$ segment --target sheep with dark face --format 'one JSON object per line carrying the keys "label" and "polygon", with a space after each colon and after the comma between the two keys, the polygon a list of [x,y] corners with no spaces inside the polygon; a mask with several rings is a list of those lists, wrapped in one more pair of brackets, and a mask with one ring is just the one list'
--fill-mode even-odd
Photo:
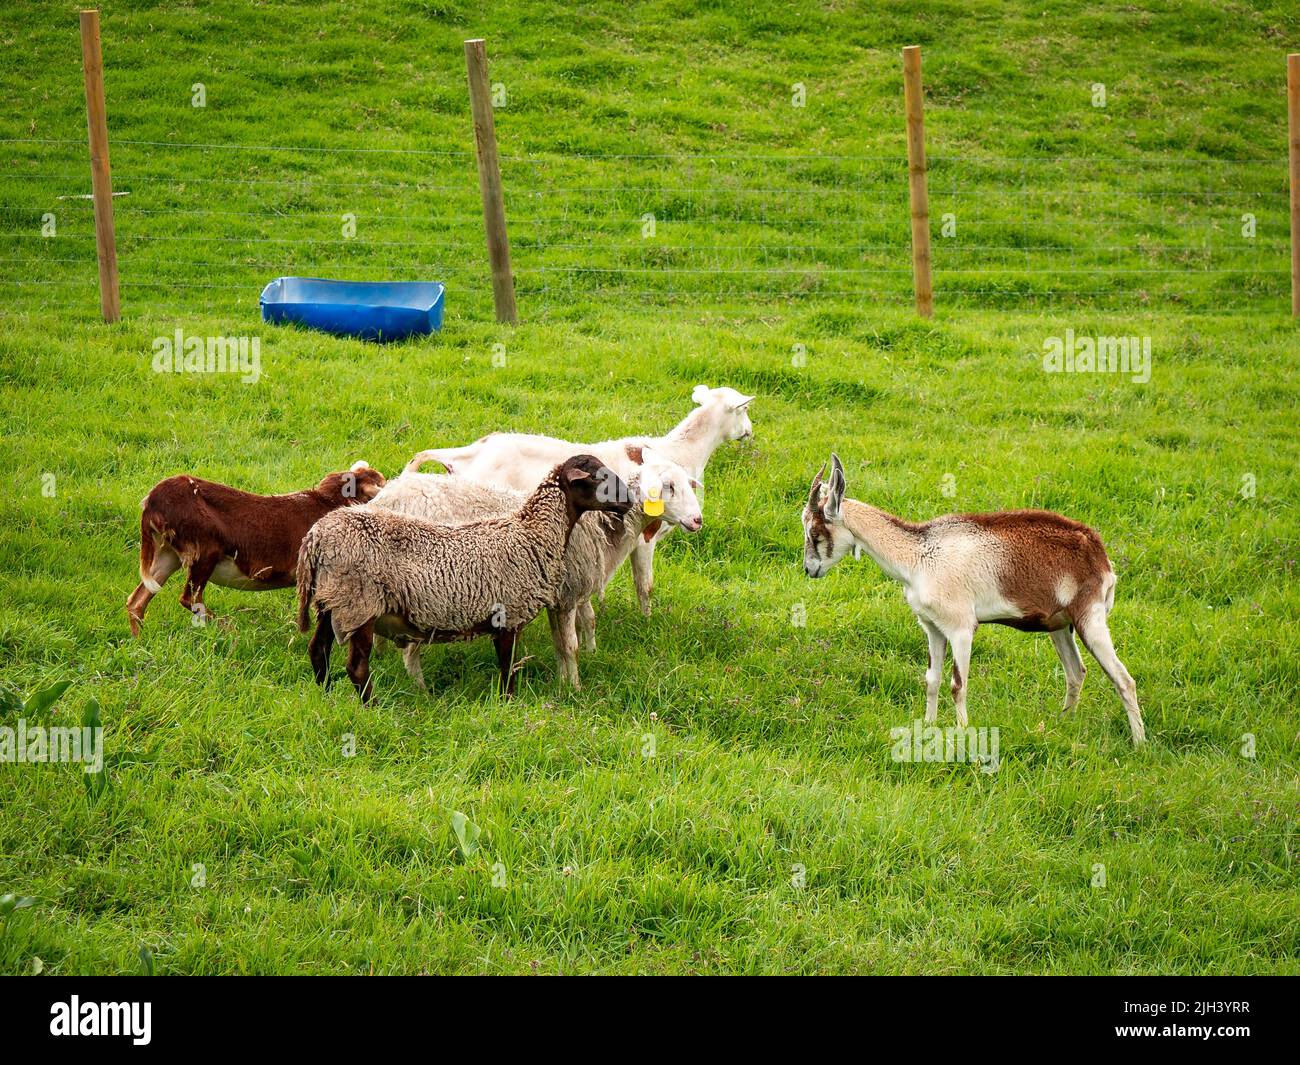
{"label": "sheep with dark face", "polygon": [[519,631],[555,598],[572,529],[582,515],[596,510],[624,516],[632,507],[626,484],[592,455],[577,455],[556,466],[514,514],[456,526],[439,525],[425,519],[367,506],[328,514],[307,533],[298,559],[299,628],[307,632],[310,606],[318,608],[317,626],[309,647],[316,681],[327,683],[329,655],[335,639],[349,643],[347,672],[364,701],[371,697],[369,657],[376,633],[403,645],[492,637],[496,645],[502,688],[508,696],[514,688],[513,654]]}
{"label": "sheep with dark face", "polygon": [[[625,479],[635,507],[623,516],[596,512],[580,518],[570,537],[555,600],[546,605],[560,675],[574,687],[580,687],[578,668],[579,636],[588,651],[595,648],[595,614],[590,601],[601,593],[614,572],[636,547],[652,539],[662,523],[697,530],[701,524],[700,506],[687,471],[673,462],[647,462]],[[518,510],[527,498],[527,493],[477,483],[459,475],[407,472],[390,482],[370,505],[451,525],[507,515]],[[403,650],[408,673],[424,688],[419,644],[409,644]],[[662,516],[646,513],[656,499],[662,506]]]}

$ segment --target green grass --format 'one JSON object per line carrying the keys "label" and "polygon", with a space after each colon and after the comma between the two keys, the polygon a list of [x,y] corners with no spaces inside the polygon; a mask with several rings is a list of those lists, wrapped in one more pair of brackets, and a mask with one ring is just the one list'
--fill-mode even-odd
{"label": "green grass", "polygon": [[[65,677],[76,683],[45,719],[76,724],[91,696],[102,706],[112,787],[90,797],[77,766],[0,765],[0,890],[38,900],[0,919],[0,972],[135,972],[148,946],[157,972],[1300,972],[1297,591],[1296,329],[1285,313],[1282,55],[1300,40],[1296,14],[1274,6],[1046,4],[923,4],[895,9],[593,4],[566,18],[535,4],[482,15],[472,5],[110,7],[103,16],[113,134],[124,141],[465,149],[462,39],[483,33],[512,103],[497,117],[506,165],[523,325],[491,325],[471,158],[115,147],[125,320],[97,324],[92,263],[6,263],[0,281],[75,279],[75,285],[0,285],[0,399],[7,451],[0,547],[0,661],[5,681],[25,691]],[[376,704],[314,686],[288,593],[209,593],[225,624],[193,628],[168,584],[138,641],[128,637],[123,601],[135,583],[139,499],[156,480],[182,469],[266,493],[302,487],[360,457],[393,472],[416,450],[507,426],[582,439],[669,428],[700,381],[754,391],[754,442],[721,448],[706,473],[704,531],[672,537],[657,555],[655,615],[642,619],[626,573],[612,583],[578,694],[558,687],[545,625],[529,628],[519,698],[496,698],[490,644],[439,646],[424,655],[433,697],[416,692],[392,652],[375,660]],[[1001,768],[893,762],[889,730],[921,715],[926,644],[898,589],[865,560],[813,583],[802,575],[799,512],[810,478],[833,447],[846,460],[850,493],[910,517],[1030,505],[1058,509],[1099,529],[1121,576],[1111,631],[1138,685],[1151,742],[1134,752],[1117,696],[1094,667],[1074,717],[1057,717],[1065,683],[1049,640],[988,626],[976,635],[970,686],[972,723],[1000,728]],[[1238,182],[1260,214],[1259,283],[1179,271],[1154,286],[1113,271],[1066,283],[978,251],[1000,270],[964,294],[936,244],[938,318],[911,317],[904,274],[872,297],[833,273],[778,294],[817,255],[772,259],[776,236],[815,221],[827,246],[842,242],[833,218],[892,207],[880,260],[907,268],[896,47],[925,44],[931,150],[960,159],[998,247],[1016,247],[1022,212],[1003,158],[1033,157],[1042,197],[1114,187],[1113,216],[1075,206],[1083,265],[1150,262],[1194,225],[1219,227],[1211,258],[1229,254],[1226,225],[1186,198],[1166,221],[1134,179],[1061,165],[1062,155],[1130,161],[1129,174],[1232,173],[1205,203]],[[1,13],[0,135],[77,143],[4,144],[0,256],[26,259],[42,210],[73,211],[66,236],[88,232],[88,211],[52,197],[85,189],[75,16],[53,4]],[[318,272],[448,276],[448,324],[437,339],[382,348],[259,324],[254,300],[261,281],[321,264]],[[152,339],[174,332],[261,336],[261,381],[151,373]],[[1041,372],[1043,341],[1066,331],[1152,337],[1152,381]],[[786,271],[731,292],[713,275],[625,274],[611,233],[634,245],[643,207],[671,220],[649,266],[712,264],[725,243],[737,263]],[[779,191],[676,201],[694,174],[708,189],[762,179]],[[456,810],[482,828],[478,851],[465,857],[450,826]],[[270,243],[335,240],[343,211],[359,214],[357,245]],[[566,204],[531,192],[609,186],[651,193],[570,193]],[[858,157],[861,166],[763,161],[794,156]],[[552,271],[568,263],[606,265],[605,281]],[[1093,80],[1112,89],[1104,115],[1086,102]],[[446,239],[446,253],[377,243]],[[792,82],[809,85],[809,108],[788,107]],[[188,106],[193,82],[208,83],[209,108]],[[814,198],[820,174],[838,215]]]}

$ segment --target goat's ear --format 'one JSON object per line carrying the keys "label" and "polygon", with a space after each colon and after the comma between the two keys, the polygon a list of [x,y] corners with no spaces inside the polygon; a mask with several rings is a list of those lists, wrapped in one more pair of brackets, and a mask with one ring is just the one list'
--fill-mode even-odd
{"label": "goat's ear", "polygon": [[829,521],[838,520],[841,514],[842,506],[846,485],[843,468],[837,456],[832,454],[832,470],[826,500],[823,506],[823,516]]}
{"label": "goat's ear", "polygon": [[700,405],[706,405],[712,398],[712,391],[707,385],[701,384],[694,387],[692,394],[692,399],[695,404]]}
{"label": "goat's ear", "polygon": [[822,485],[826,467],[823,463],[811,486],[807,504],[811,510],[816,510],[820,504],[820,490]]}

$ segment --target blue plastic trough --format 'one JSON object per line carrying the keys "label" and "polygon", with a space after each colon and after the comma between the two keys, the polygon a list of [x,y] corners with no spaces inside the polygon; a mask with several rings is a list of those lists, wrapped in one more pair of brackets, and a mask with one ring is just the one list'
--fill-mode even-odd
{"label": "blue plastic trough", "polygon": [[269,283],[260,296],[262,319],[271,323],[294,322],[333,334],[383,342],[398,340],[415,335],[426,335],[441,328],[444,308],[444,285],[436,282],[356,282],[296,277],[281,277]]}

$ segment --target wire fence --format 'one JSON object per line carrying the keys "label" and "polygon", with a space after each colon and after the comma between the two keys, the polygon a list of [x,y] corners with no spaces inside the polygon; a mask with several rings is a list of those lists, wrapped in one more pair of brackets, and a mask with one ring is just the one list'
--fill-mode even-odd
{"label": "wire fence", "polygon": [[[907,173],[905,156],[682,154],[555,154],[501,157],[507,221],[521,315],[535,319],[585,302],[684,303],[757,309],[806,300],[909,307],[912,293]],[[490,316],[491,290],[474,156],[467,152],[357,147],[186,143],[122,139],[111,142],[117,246],[124,310],[197,307],[231,314],[253,307],[265,282],[285,274],[357,280],[442,280],[451,313]],[[1027,158],[939,155],[928,160],[936,306],[1162,308],[1196,311],[1284,310],[1289,290],[1286,159],[1222,160],[1161,157]],[[50,309],[92,315],[97,308],[95,238],[85,140],[0,139],[0,299],[10,311]]]}

